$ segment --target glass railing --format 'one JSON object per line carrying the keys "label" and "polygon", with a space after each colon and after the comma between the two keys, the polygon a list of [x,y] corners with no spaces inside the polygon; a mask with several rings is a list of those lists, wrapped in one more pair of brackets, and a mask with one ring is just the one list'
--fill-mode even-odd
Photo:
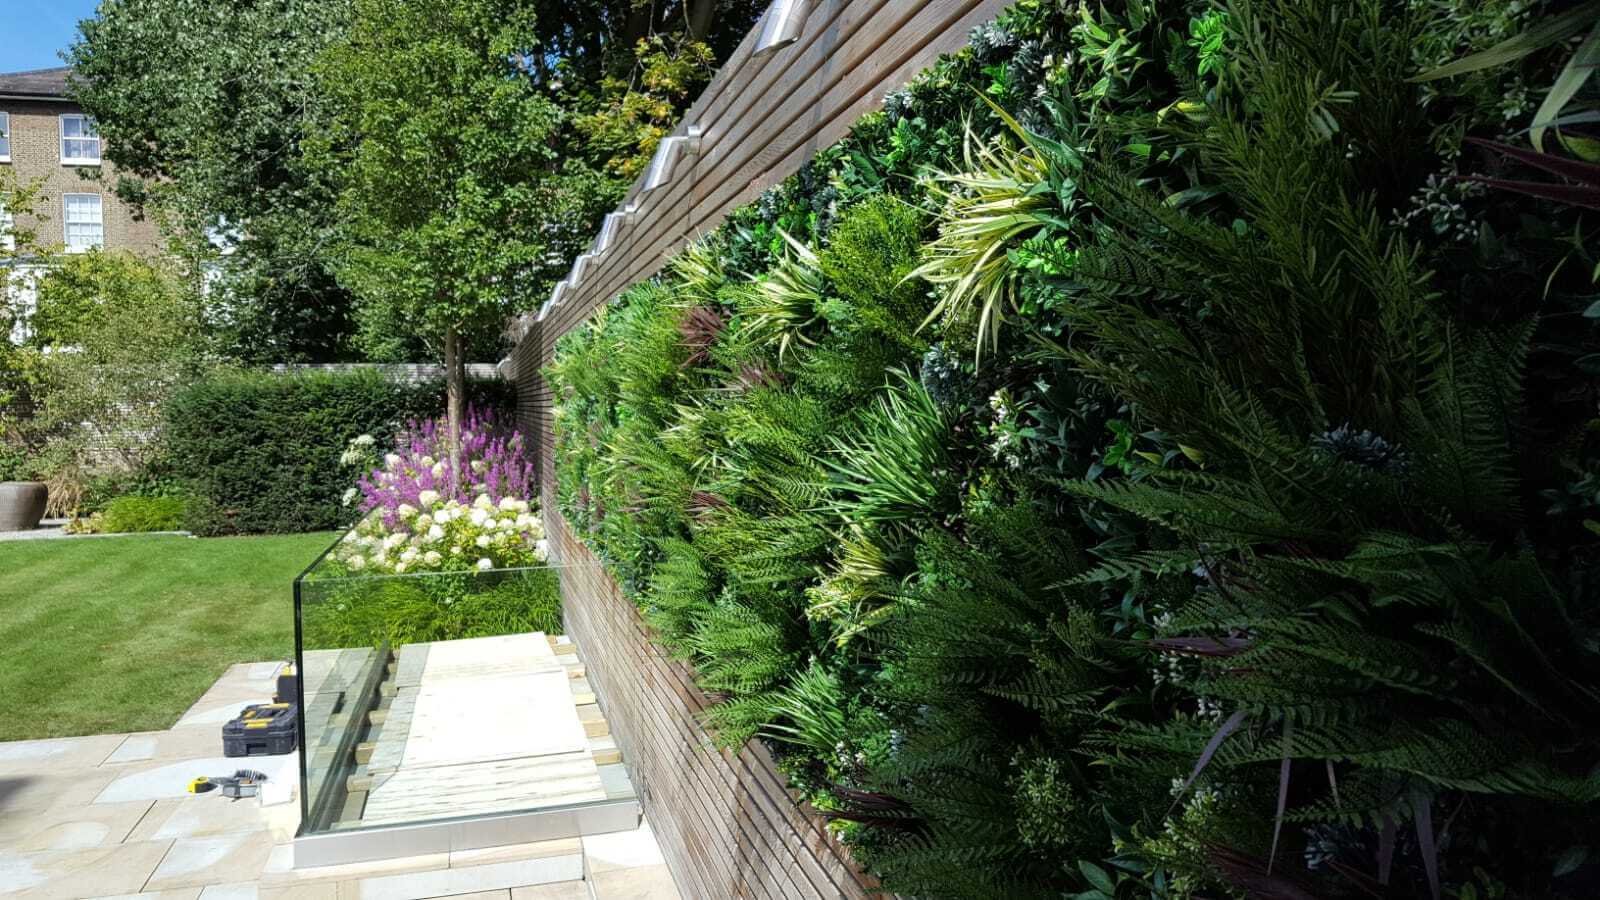
{"label": "glass railing", "polygon": [[559,641],[561,584],[569,566],[547,563],[519,567],[373,574],[352,566],[349,537],[330,547],[294,581],[302,836],[377,826],[410,824],[615,800],[619,784],[596,764],[594,728],[583,720],[580,671]]}

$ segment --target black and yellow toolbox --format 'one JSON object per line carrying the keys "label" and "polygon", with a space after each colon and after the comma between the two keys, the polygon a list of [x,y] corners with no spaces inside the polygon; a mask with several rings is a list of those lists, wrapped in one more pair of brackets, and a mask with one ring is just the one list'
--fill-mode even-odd
{"label": "black and yellow toolbox", "polygon": [[224,756],[229,758],[287,754],[295,750],[297,743],[297,707],[291,702],[270,703],[247,706],[238,717],[225,724],[222,729]]}

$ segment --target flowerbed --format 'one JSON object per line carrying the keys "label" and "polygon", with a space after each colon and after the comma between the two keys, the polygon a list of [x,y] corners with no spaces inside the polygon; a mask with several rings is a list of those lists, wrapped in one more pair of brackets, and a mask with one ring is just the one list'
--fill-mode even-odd
{"label": "flowerbed", "polygon": [[352,441],[340,462],[347,467],[368,468],[345,496],[346,505],[356,505],[363,516],[333,555],[350,573],[393,574],[512,568],[542,564],[548,556],[542,523],[527,498],[532,495],[532,465],[523,452],[521,436],[499,426],[493,414],[469,408],[462,430],[459,455],[453,463],[443,419],[412,421],[400,435],[395,449],[378,457],[373,437],[363,434]]}
{"label": "flowerbed", "polygon": [[380,455],[375,438],[364,434],[351,441],[340,463],[363,472],[344,500],[362,516],[303,587],[303,617],[314,645],[327,647],[465,638],[528,631],[560,632],[558,578],[547,566],[548,548],[541,519],[529,499],[532,468],[523,451],[521,437],[499,426],[493,414],[472,410],[464,423],[459,464],[452,464],[443,420],[412,421],[401,434],[394,449]]}
{"label": "flowerbed", "polygon": [[401,502],[393,510],[371,511],[342,541],[334,557],[352,573],[395,574],[514,568],[537,565],[547,560],[547,548],[542,523],[531,511],[528,501],[506,497],[494,504],[488,494],[479,494],[470,506],[453,498],[441,499],[436,491],[422,490],[416,506]]}

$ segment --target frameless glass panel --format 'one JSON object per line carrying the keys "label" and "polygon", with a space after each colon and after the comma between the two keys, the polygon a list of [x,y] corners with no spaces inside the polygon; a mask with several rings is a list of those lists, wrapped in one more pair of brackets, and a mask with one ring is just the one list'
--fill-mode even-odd
{"label": "frameless glass panel", "polygon": [[579,570],[550,562],[523,567],[371,574],[372,566],[357,559],[409,557],[425,567],[429,555],[415,547],[386,547],[354,532],[331,547],[294,584],[299,685],[302,836],[599,803],[632,797],[625,778],[604,773],[579,704],[594,709],[575,672],[575,656],[559,652],[561,584]]}

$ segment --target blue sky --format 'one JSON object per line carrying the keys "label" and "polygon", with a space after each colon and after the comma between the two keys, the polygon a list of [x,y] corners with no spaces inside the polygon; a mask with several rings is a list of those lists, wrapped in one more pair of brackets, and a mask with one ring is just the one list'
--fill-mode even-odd
{"label": "blue sky", "polygon": [[0,0],[0,73],[50,67],[62,65],[59,55],[75,38],[77,21],[92,15],[99,0]]}

